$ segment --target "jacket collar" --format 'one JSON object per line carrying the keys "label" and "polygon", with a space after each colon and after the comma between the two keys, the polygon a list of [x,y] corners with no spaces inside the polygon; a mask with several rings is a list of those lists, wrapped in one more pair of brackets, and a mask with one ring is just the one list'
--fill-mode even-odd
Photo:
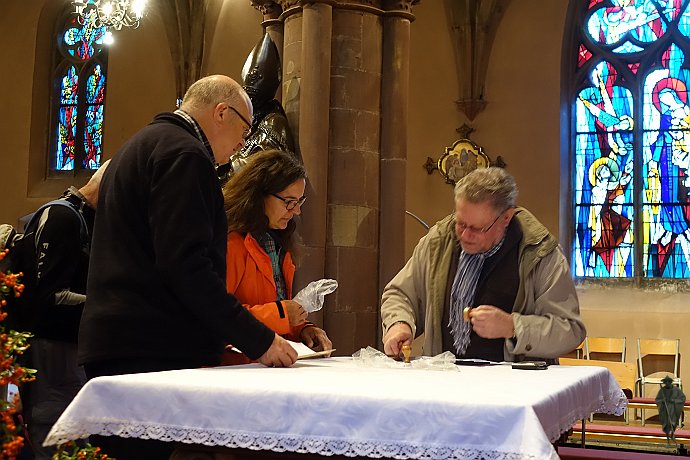
{"label": "jacket collar", "polygon": [[196,120],[184,111],[177,109],[174,113],[168,112],[161,113],[155,116],[151,124],[164,123],[168,123],[176,125],[184,129],[201,142],[210,160],[215,167],[216,164],[215,157],[207,137]]}

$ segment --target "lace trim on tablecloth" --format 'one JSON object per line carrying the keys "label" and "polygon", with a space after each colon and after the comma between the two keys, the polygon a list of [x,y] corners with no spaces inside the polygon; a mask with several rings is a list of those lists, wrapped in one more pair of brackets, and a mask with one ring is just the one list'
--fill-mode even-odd
{"label": "lace trim on tablecloth", "polygon": [[[60,444],[71,440],[87,438],[91,434],[112,435],[128,438],[153,439],[169,442],[176,442],[191,444],[283,452],[318,454],[327,456],[342,455],[350,457],[363,456],[374,458],[460,460],[536,460],[543,457],[521,453],[459,448],[457,449],[409,443],[385,443],[309,437],[304,439],[297,437],[272,433],[230,433],[222,431],[211,432],[207,429],[201,430],[176,427],[163,427],[157,425],[110,422],[98,423],[91,421],[87,429],[76,424],[62,423],[60,429],[52,431],[43,444],[47,445]],[[552,460],[559,460],[554,449]]]}
{"label": "lace trim on tablecloth", "polygon": [[598,401],[590,406],[589,408],[585,408],[572,412],[567,416],[562,418],[561,427],[550,430],[546,430],[546,434],[550,441],[554,441],[558,439],[562,433],[569,431],[576,422],[583,419],[587,419],[591,413],[608,414],[619,416],[623,415],[628,405],[628,400],[624,392],[619,388],[608,393],[608,396],[600,396]]}

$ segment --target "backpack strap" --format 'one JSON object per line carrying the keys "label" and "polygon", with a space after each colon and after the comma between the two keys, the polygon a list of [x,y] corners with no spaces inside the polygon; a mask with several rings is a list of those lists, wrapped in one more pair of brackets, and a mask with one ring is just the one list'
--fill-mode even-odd
{"label": "backpack strap", "polygon": [[87,224],[82,212],[72,203],[64,199],[57,199],[47,203],[38,208],[24,228],[24,232],[27,233],[36,227],[37,227],[40,217],[45,209],[51,206],[62,206],[70,209],[77,215],[80,221],[80,238],[84,250],[88,252],[89,246],[89,233]]}

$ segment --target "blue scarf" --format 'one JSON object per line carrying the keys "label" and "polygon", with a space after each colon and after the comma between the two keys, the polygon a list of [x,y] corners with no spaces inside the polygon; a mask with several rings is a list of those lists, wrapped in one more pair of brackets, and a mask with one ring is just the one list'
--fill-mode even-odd
{"label": "blue scarf", "polygon": [[253,234],[254,237],[268,255],[271,261],[274,282],[276,287],[276,301],[278,301],[286,299],[286,284],[282,273],[282,269],[280,263],[280,247],[276,245],[276,241],[269,231],[259,234]]}
{"label": "blue scarf", "polygon": [[464,252],[461,247],[459,256],[457,270],[452,285],[450,303],[450,317],[448,326],[451,332],[454,347],[458,356],[464,355],[470,342],[471,323],[464,321],[463,311],[465,307],[472,306],[478,282],[483,266],[485,259],[492,256],[499,250],[503,243],[503,239],[486,253],[471,254]]}

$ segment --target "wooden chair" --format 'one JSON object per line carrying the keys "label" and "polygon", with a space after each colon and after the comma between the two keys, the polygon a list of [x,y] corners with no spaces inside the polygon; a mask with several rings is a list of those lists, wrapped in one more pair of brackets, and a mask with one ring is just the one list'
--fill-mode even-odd
{"label": "wooden chair", "polygon": [[[679,367],[680,359],[680,339],[643,339],[637,338],[637,349],[638,353],[637,362],[637,366],[638,376],[636,382],[636,388],[639,397],[645,397],[644,391],[645,385],[655,385],[660,388],[663,378],[668,375],[672,377],[674,385],[678,385],[682,390],[682,384]],[[640,409],[642,418],[641,422],[643,427],[645,423],[645,409]],[[664,367],[664,357],[666,364]],[[672,360],[672,366],[669,364]]]}
{"label": "wooden chair", "polygon": [[616,361],[625,362],[626,358],[626,348],[627,346],[626,337],[619,338],[609,337],[587,337],[585,340],[585,359],[593,359],[609,361]]}
{"label": "wooden chair", "polygon": [[573,350],[561,356],[560,358],[577,359],[584,359],[586,354],[585,347],[586,339],[585,339]]}

